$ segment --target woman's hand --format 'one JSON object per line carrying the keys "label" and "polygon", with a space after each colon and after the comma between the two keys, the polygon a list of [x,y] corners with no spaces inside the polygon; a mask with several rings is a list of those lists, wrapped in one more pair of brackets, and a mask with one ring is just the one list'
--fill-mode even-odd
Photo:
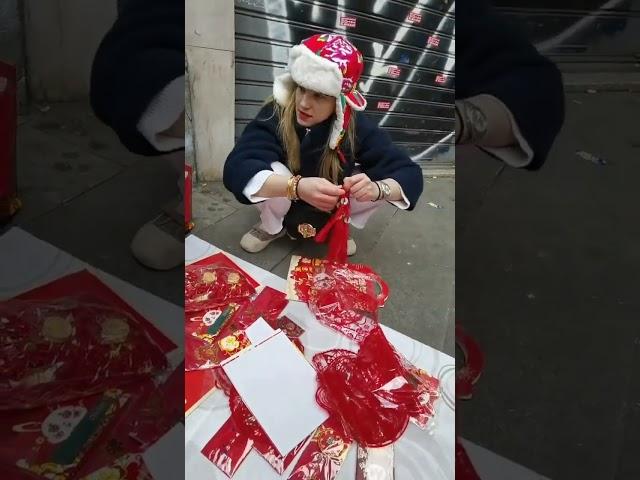
{"label": "woman's hand", "polygon": [[362,202],[367,201],[374,201],[379,197],[380,193],[379,187],[364,173],[360,173],[353,176],[345,178],[343,182],[344,189],[349,191],[350,197]]}
{"label": "woman's hand", "polygon": [[333,184],[324,178],[316,177],[304,177],[299,180],[297,188],[298,197],[302,200],[320,210],[328,212],[332,211],[335,207],[338,201],[340,196],[345,194],[345,191],[340,187]]}

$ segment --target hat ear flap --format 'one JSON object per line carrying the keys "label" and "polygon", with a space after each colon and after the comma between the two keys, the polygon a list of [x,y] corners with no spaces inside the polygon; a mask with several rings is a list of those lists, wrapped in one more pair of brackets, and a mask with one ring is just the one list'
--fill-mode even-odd
{"label": "hat ear flap", "polygon": [[274,98],[279,105],[285,107],[295,87],[295,83],[292,78],[291,74],[287,72],[280,75],[275,78],[273,86],[273,94]]}
{"label": "hat ear flap", "polygon": [[353,109],[357,111],[364,111],[367,105],[367,102],[363,95],[359,91],[354,89],[346,96],[346,100]]}
{"label": "hat ear flap", "polygon": [[345,127],[344,122],[344,116],[345,112],[344,109],[346,105],[344,95],[340,94],[336,99],[336,108],[335,112],[336,118],[333,124],[330,135],[329,145],[330,149],[336,149],[341,139],[342,132]]}

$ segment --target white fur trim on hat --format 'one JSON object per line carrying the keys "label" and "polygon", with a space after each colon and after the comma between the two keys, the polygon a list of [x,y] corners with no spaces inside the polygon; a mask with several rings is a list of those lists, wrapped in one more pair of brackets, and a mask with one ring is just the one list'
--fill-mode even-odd
{"label": "white fur trim on hat", "polygon": [[295,85],[290,73],[286,72],[276,77],[274,81],[273,90],[273,94],[274,98],[279,105],[284,107],[287,103]]}
{"label": "white fur trim on hat", "polygon": [[[296,45],[291,49],[287,71],[274,79],[273,94],[275,101],[282,106],[286,105],[296,84],[313,91],[332,96],[336,98],[336,117],[330,133],[329,146],[332,150],[337,147],[340,135],[343,129],[344,113],[342,108],[341,97],[343,75],[338,65],[332,61],[317,55],[304,45]],[[347,97],[346,109],[353,107],[357,110],[364,110],[364,105],[358,105]]]}
{"label": "white fur trim on hat", "polygon": [[332,126],[329,141],[329,148],[333,150],[337,147],[339,136],[343,128],[344,116],[340,97],[338,96],[336,99],[336,108],[335,110],[336,118]]}
{"label": "white fur trim on hat", "polygon": [[337,97],[341,94],[343,76],[337,64],[330,60],[317,55],[304,45],[297,45],[291,49],[289,60],[289,71],[294,81],[303,87],[323,94]]}

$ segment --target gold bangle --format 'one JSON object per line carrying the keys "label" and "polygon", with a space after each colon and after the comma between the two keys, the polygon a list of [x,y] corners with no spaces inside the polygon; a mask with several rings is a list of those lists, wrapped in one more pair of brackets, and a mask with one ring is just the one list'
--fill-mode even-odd
{"label": "gold bangle", "polygon": [[287,187],[287,199],[291,201],[297,201],[299,198],[297,194],[297,189],[298,183],[301,178],[300,174],[295,176],[291,176],[288,180]]}

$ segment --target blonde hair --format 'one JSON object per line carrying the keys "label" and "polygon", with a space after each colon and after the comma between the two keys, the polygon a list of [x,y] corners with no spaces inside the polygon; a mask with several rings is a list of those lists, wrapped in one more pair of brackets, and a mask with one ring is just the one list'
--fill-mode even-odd
{"label": "blonde hair", "polygon": [[[279,105],[271,95],[265,102],[265,104],[274,103],[274,110],[278,115],[278,131],[287,159],[287,164],[292,173],[297,174],[300,170],[300,144],[298,136],[295,129],[296,119],[296,111],[295,96],[296,88],[292,88],[292,92],[284,106]],[[339,183],[342,170],[341,162],[337,152],[329,147],[329,137],[321,159],[319,175],[335,184]],[[345,148],[347,148],[352,158],[355,158],[355,112],[352,112],[345,136],[341,144]]]}

